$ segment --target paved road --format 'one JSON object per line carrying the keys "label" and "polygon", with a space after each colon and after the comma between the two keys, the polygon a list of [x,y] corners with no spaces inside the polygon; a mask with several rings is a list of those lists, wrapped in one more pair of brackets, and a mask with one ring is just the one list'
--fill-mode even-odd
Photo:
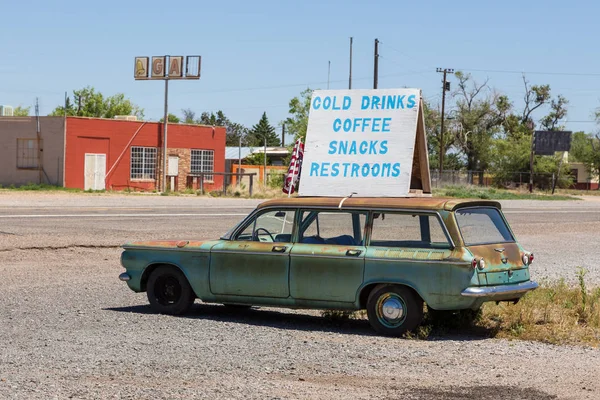
{"label": "paved road", "polygon": [[[374,336],[366,321],[353,321],[341,324],[321,318],[317,311],[276,309],[228,310],[219,305],[196,304],[189,316],[173,317],[150,313],[145,294],[133,293],[115,277],[123,270],[118,264],[119,245],[128,240],[159,238],[215,238],[247,214],[260,201],[182,197],[7,193],[0,192],[0,367],[0,398],[22,399],[76,398],[81,399],[127,398],[144,399],[234,398],[387,399],[547,399],[599,399],[600,352],[596,349],[450,335],[432,340],[401,340]],[[577,264],[588,267],[592,281],[600,284],[597,262],[600,257],[600,202],[504,202],[506,214],[521,243],[537,253],[533,273],[536,279],[564,277],[573,280]]]}
{"label": "paved road", "polygon": [[[131,240],[165,239],[210,239],[219,237],[251,211],[261,200],[200,198],[194,196],[188,197],[136,195],[138,196],[71,194],[15,194],[11,193],[7,195],[0,195],[0,250],[4,249],[82,246],[118,246]],[[589,282],[600,285],[600,218],[600,200],[594,197],[587,201],[502,201],[503,209],[520,243],[537,256],[532,272],[536,279],[564,279],[574,281],[577,266],[587,268]]]}

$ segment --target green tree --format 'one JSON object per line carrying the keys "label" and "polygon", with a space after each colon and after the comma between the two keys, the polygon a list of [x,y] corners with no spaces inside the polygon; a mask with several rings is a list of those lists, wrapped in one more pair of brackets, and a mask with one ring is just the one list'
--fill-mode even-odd
{"label": "green tree", "polygon": [[[169,113],[168,116],[168,122],[171,123],[179,123],[181,122],[180,118],[173,114]],[[160,119],[159,122],[163,122],[164,121],[164,117]]]}
{"label": "green tree", "polygon": [[560,130],[564,129],[564,125],[559,125],[559,121],[565,118],[567,114],[567,110],[568,100],[561,95],[558,95],[557,99],[552,99],[550,105],[550,112],[546,116],[542,118],[540,122],[543,128],[549,131]]}
{"label": "green tree", "polygon": [[491,150],[494,135],[499,132],[506,117],[512,106],[508,98],[490,90],[487,84],[487,79],[482,85],[475,82],[469,74],[464,74],[460,71],[455,74],[458,79],[458,89],[455,95],[456,99],[455,119],[459,127],[456,132],[454,141],[455,145],[465,156],[467,170],[484,171],[489,167],[493,156]]}
{"label": "green tree", "polygon": [[265,111],[258,123],[254,125],[248,133],[247,138],[247,145],[253,147],[263,146],[266,138],[266,146],[280,146],[281,144],[279,136],[276,133],[274,127],[270,125]]}
{"label": "green tree", "polygon": [[195,112],[190,109],[182,109],[182,111],[184,123],[189,124],[194,124],[196,123],[195,114],[196,116]]}
{"label": "green tree", "polygon": [[[243,143],[246,141],[246,137],[248,130],[244,125],[232,121],[220,110],[215,113],[202,112],[200,118],[195,120],[195,123],[200,124],[214,126],[222,126],[226,128],[226,146],[238,146],[241,137]],[[183,112],[186,123],[195,119],[195,113],[189,109],[183,110]]]}
{"label": "green tree", "polygon": [[[263,153],[255,153],[250,155],[245,159],[245,163],[249,165],[264,165],[265,161],[265,154]],[[267,155],[267,165],[271,165],[271,161]]]}
{"label": "green tree", "polygon": [[539,108],[550,101],[551,97],[551,89],[549,85],[536,85],[530,86],[528,81],[525,75],[522,76],[525,88],[525,93],[524,100],[525,106],[524,106],[521,118],[521,123],[527,125],[532,125],[532,113]]}
{"label": "green tree", "polygon": [[[439,169],[440,138],[441,120],[441,113],[438,109],[432,108],[428,101],[423,101],[423,107],[429,156],[430,169]],[[456,138],[455,133],[458,128],[454,116],[446,116],[445,121],[444,146],[444,170],[459,170],[465,167],[464,157],[456,151],[453,146]]]}
{"label": "green tree", "polygon": [[594,177],[600,178],[600,134],[593,135],[582,132],[575,132],[573,136],[570,154],[570,160],[582,162],[586,167],[587,171]]}
{"label": "green tree", "polygon": [[30,108],[32,107],[26,107],[18,106],[14,108],[13,112],[13,116],[18,117],[22,117],[29,116]]}
{"label": "green tree", "polygon": [[289,113],[290,115],[284,122],[288,133],[294,136],[295,140],[300,138],[305,143],[309,115],[311,98],[313,90],[308,88],[301,92],[299,96],[292,98],[289,103]]}
{"label": "green tree", "polygon": [[73,91],[73,100],[68,96],[66,106],[58,106],[48,115],[55,116],[62,116],[66,114],[68,116],[77,116],[107,118],[113,118],[117,115],[136,115],[140,120],[144,118],[143,110],[128,99],[126,99],[124,94],[118,93],[112,96],[106,97],[101,92],[96,92],[93,87],[88,86],[82,89]]}

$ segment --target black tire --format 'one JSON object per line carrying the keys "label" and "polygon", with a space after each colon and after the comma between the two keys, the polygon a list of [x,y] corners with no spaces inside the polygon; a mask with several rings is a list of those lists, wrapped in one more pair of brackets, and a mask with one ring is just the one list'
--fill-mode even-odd
{"label": "black tire", "polygon": [[386,284],[375,287],[368,296],[367,305],[367,313],[369,321],[374,330],[380,334],[388,336],[399,336],[418,327],[423,318],[423,301],[413,290],[405,286]]}
{"label": "black tire", "polygon": [[147,296],[152,309],[157,313],[173,315],[179,315],[184,313],[189,310],[196,297],[185,275],[177,268],[169,266],[160,266],[153,271],[150,276],[147,283]]}

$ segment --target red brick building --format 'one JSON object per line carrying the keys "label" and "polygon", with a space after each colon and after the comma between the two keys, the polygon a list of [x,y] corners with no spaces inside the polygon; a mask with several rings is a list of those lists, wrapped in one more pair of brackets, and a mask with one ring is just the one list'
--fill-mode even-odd
{"label": "red brick building", "polygon": [[[0,149],[0,156],[7,152],[0,164],[5,164],[5,168],[0,168],[0,184],[51,183],[73,188],[100,190],[156,190],[161,188],[162,173],[163,124],[154,122],[72,117],[40,117],[40,133],[36,133],[36,120],[31,117],[0,117],[0,133],[3,145]],[[168,150],[167,184],[171,190],[184,190],[196,176],[205,175],[205,189],[222,188],[223,176],[211,175],[210,172],[225,172],[225,128],[219,127],[179,124],[169,124],[167,140]]]}

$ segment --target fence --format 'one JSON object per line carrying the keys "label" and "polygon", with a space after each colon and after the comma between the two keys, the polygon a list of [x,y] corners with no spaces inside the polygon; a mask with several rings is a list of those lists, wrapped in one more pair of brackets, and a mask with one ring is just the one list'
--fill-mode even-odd
{"label": "fence", "polygon": [[191,174],[187,176],[186,187],[196,190],[200,190],[201,194],[205,194],[204,184],[206,176],[220,175],[224,177],[223,181],[222,190],[223,194],[227,193],[228,184],[233,176],[236,177],[238,182],[244,177],[249,177],[249,183],[248,188],[250,197],[253,193],[253,187],[254,177],[258,174],[254,173],[239,173],[217,172],[208,172],[206,173]]}
{"label": "fence", "polygon": [[[530,176],[530,172],[506,172],[502,174],[502,177],[496,176],[487,171],[465,171],[445,170],[441,172],[438,170],[430,170],[432,188],[440,188],[448,186],[462,186],[473,185],[487,187],[495,185],[504,187],[517,189],[522,187],[528,188]],[[534,188],[548,190],[552,188],[553,183],[556,179],[556,174],[552,173],[533,173],[533,180]],[[560,180],[560,186],[570,186],[573,178],[569,175],[561,175]]]}

